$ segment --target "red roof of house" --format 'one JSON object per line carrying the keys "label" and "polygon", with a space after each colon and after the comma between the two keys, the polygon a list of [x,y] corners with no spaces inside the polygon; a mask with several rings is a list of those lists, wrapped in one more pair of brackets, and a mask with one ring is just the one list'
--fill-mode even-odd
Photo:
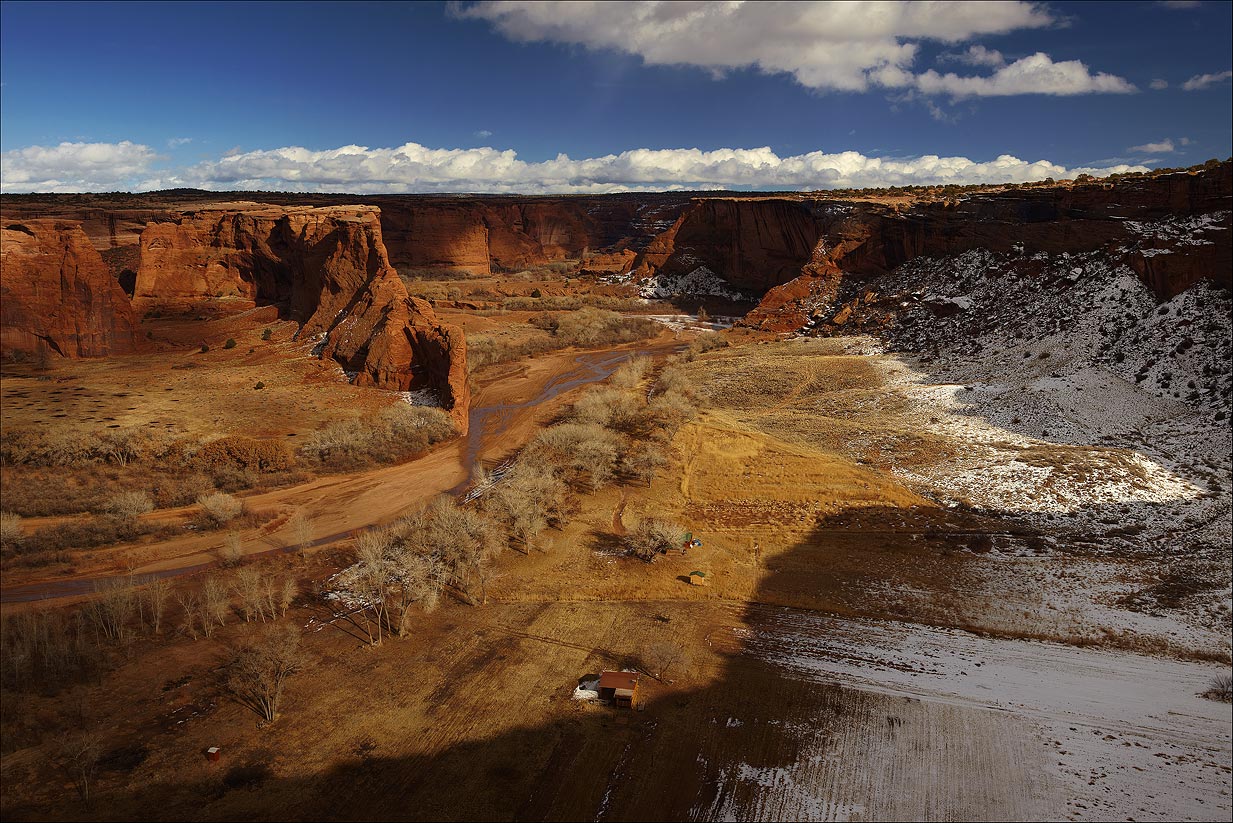
{"label": "red roof of house", "polygon": [[604,671],[601,674],[598,686],[601,689],[607,688],[620,689],[634,689],[638,683],[639,679],[639,673],[635,672],[617,671]]}

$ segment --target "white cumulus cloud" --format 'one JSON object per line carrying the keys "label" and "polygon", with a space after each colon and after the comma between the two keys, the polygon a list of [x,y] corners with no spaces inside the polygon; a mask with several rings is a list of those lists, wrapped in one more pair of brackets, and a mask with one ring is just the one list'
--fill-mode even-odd
{"label": "white cumulus cloud", "polygon": [[797,190],[923,184],[1025,182],[1051,177],[1062,179],[1084,173],[1100,176],[1127,171],[1147,171],[1144,166],[1068,167],[1045,160],[1029,162],[1007,154],[988,161],[930,155],[907,158],[875,157],[852,151],[781,156],[769,148],[637,149],[597,157],[574,159],[564,154],[539,162],[522,161],[515,151],[491,148],[433,149],[413,142],[387,149],[350,145],[324,151],[293,147],[231,153],[189,166],[155,172],[150,167],[157,156],[147,146],[126,142],[115,144],[63,144],[57,147],[34,146],[4,154],[3,191],[49,191],[152,190],[190,186],[213,190],[266,190],[370,193],[465,192],[488,193],[601,193],[627,191],[708,189]]}
{"label": "white cumulus cloud", "polygon": [[150,146],[126,141],[116,143],[63,142],[55,146],[32,146],[5,152],[0,157],[0,191],[36,191],[55,192],[102,191],[129,188],[134,178],[145,175],[159,156]]}
{"label": "white cumulus cloud", "polygon": [[1203,74],[1193,76],[1182,84],[1182,88],[1187,91],[1201,90],[1210,86],[1233,78],[1233,70],[1228,70],[1213,74]]}
{"label": "white cumulus cloud", "polygon": [[1152,80],[1149,85],[1152,90],[1162,90],[1168,88],[1169,84],[1166,80],[1158,78]]}
{"label": "white cumulus cloud", "polygon": [[1029,162],[1006,154],[984,163],[964,157],[923,156],[905,159],[867,156],[855,151],[831,153],[819,151],[781,157],[768,147],[745,149],[637,149],[591,158],[574,159],[563,154],[541,162],[525,162],[513,151],[490,148],[436,149],[411,142],[395,148],[370,148],[352,145],[324,151],[293,147],[247,152],[188,167],[175,174],[142,181],[141,189],[191,186],[219,190],[349,191],[364,193],[461,192],[508,193],[596,193],[649,190],[718,189],[795,190],[894,185],[999,182],[1023,182],[1051,177],[1064,178],[1086,173],[1099,176],[1146,168],[1124,165],[1101,168],[1069,168],[1044,160]]}
{"label": "white cumulus cloud", "polygon": [[1134,152],[1151,154],[1166,153],[1171,153],[1176,150],[1175,145],[1172,139],[1167,138],[1158,142],[1151,142],[1141,145],[1130,147],[1127,151]]}
{"label": "white cumulus cloud", "polygon": [[1126,79],[1103,73],[1092,74],[1080,61],[1055,62],[1039,53],[1004,67],[1000,53],[974,45],[960,56],[964,63],[998,69],[992,76],[939,75],[933,70],[917,76],[912,69],[921,41],[960,43],[976,37],[1052,25],[1056,20],[1044,5],[1024,2],[797,2],[625,2],[618,3],[536,2],[480,2],[450,7],[457,17],[487,21],[501,34],[514,41],[549,41],[638,55],[648,65],[692,65],[720,74],[729,69],[752,68],[768,74],[787,73],[806,88],[859,92],[880,86],[962,97],[1020,94],[1074,94],[1135,91]]}
{"label": "white cumulus cloud", "polygon": [[913,78],[904,78],[904,85],[911,85],[925,94],[947,94],[955,98],[1033,94],[1065,96],[1093,93],[1133,93],[1137,88],[1123,78],[1105,73],[1092,74],[1084,63],[1078,60],[1055,62],[1046,54],[1039,52],[999,68],[990,76],[960,76],[953,73],[940,74],[931,69]]}

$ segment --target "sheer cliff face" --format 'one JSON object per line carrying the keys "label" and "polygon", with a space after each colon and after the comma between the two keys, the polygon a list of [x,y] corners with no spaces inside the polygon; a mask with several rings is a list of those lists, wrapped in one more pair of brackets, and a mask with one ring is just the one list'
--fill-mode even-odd
{"label": "sheer cliff face", "polygon": [[[787,305],[825,298],[835,278],[880,276],[917,257],[955,254],[976,249],[1007,253],[1020,246],[1027,253],[1077,253],[1104,249],[1133,267],[1160,298],[1167,299],[1205,278],[1230,288],[1230,219],[1233,165],[1226,163],[1196,174],[1180,173],[1117,182],[976,194],[957,201],[927,203],[904,209],[874,203],[805,198],[698,198],[670,228],[645,247],[634,266],[638,274],[684,274],[704,265],[738,289],[766,296],[752,319],[764,320]],[[1201,224],[1210,234],[1191,230]],[[785,318],[788,327],[798,318]]]}
{"label": "sheer cliff face", "polygon": [[388,258],[383,241],[379,209],[365,206],[341,206],[320,208],[254,206],[250,208],[220,207],[185,213],[170,222],[149,225],[142,235],[134,303],[139,310],[189,307],[215,300],[242,300],[277,305],[283,316],[301,323],[300,339],[316,341],[321,355],[337,361],[357,384],[401,391],[424,387],[433,388],[464,431],[469,398],[466,376],[466,345],[460,329],[440,323],[427,302],[410,297]]}
{"label": "sheer cliff face", "polygon": [[0,349],[4,354],[20,351],[32,354],[44,350],[67,357],[94,357],[135,352],[139,347],[138,320],[125,294],[78,223],[55,220],[25,220],[21,222],[6,222],[0,247]]}

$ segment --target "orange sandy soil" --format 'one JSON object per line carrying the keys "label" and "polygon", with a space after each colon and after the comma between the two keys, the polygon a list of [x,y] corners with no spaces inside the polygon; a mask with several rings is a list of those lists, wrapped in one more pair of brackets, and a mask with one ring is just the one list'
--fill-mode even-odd
{"label": "orange sandy soil", "polygon": [[[4,398],[5,425],[34,425],[52,407],[93,429],[113,418],[124,426],[161,425],[180,436],[238,433],[261,436],[302,434],[340,416],[375,411],[398,400],[389,393],[347,385],[338,367],[308,355],[309,343],[289,341],[295,324],[253,320],[256,310],[208,322],[146,321],[165,353],[95,361],[79,361],[57,367],[53,381],[5,378],[2,385],[18,384],[24,397]],[[502,417],[502,431],[477,444],[458,439],[406,464],[348,474],[326,475],[296,486],[242,495],[248,509],[258,514],[264,525],[240,533],[247,553],[267,552],[292,543],[286,521],[300,506],[310,514],[314,540],[392,521],[401,513],[467,480],[472,467],[462,462],[473,455],[493,464],[523,444],[539,425],[573,396],[567,393],[540,404],[510,411]],[[221,530],[89,551],[74,555],[71,570],[14,566],[5,570],[4,588],[50,580],[126,573],[145,574],[213,562],[228,532]],[[580,351],[569,349],[536,358],[487,367],[473,377],[479,385],[471,407],[524,403],[536,397],[551,380],[575,368]],[[185,524],[199,509],[191,506],[153,511],[141,519],[162,524]],[[657,340],[617,347],[610,351],[645,350],[661,356],[680,342],[667,330]],[[30,530],[65,521],[66,517],[24,518],[23,529]],[[185,352],[185,340],[206,339],[210,352]],[[262,327],[274,328],[272,341],[260,341]],[[234,350],[220,348],[228,336],[238,340]],[[264,391],[251,390],[257,378],[267,382]],[[192,369],[176,368],[188,363],[204,364]],[[500,318],[508,326],[522,321]]]}

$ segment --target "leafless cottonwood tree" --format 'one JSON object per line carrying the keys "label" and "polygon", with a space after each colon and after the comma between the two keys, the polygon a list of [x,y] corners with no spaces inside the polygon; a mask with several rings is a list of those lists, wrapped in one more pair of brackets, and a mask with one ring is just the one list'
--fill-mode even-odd
{"label": "leafless cottonwood tree", "polygon": [[203,619],[203,631],[207,637],[212,636],[215,628],[223,626],[231,612],[232,604],[231,594],[227,582],[217,575],[211,574],[206,576],[201,591],[201,615]]}
{"label": "leafless cottonwood tree", "polygon": [[239,702],[253,710],[267,723],[275,721],[287,680],[305,665],[305,657],[300,647],[301,635],[297,627],[283,623],[267,626],[254,638],[235,649],[226,670],[227,686]]}
{"label": "leafless cottonwood tree", "polygon": [[687,647],[684,642],[678,639],[656,641],[649,646],[644,656],[649,672],[658,680],[662,682],[667,676],[670,670],[680,665],[685,659]]}
{"label": "leafless cottonwood tree", "polygon": [[311,519],[306,509],[300,507],[295,510],[289,519],[288,523],[291,533],[292,546],[297,551],[302,553],[308,549],[313,539],[313,528]]}
{"label": "leafless cottonwood tree", "polygon": [[650,517],[642,517],[634,529],[630,530],[623,539],[623,544],[630,553],[646,561],[650,561],[660,554],[672,549],[680,547],[684,534],[683,530],[675,524],[662,518]]}
{"label": "leafless cottonwood tree", "polygon": [[126,579],[115,579],[95,584],[95,594],[86,604],[84,608],[99,634],[106,639],[116,642],[124,640],[130,632],[130,624],[137,611],[137,599],[131,582]]}
{"label": "leafless cottonwood tree", "polygon": [[143,627],[148,626],[151,631],[156,634],[161,633],[163,619],[168,601],[172,591],[172,584],[166,578],[152,577],[146,578],[138,596],[138,602],[139,614]]}
{"label": "leafless cottonwood tree", "polygon": [[61,768],[72,782],[81,800],[88,805],[91,801],[91,794],[102,750],[100,737],[94,732],[78,732],[64,736],[55,748],[55,756]]}

